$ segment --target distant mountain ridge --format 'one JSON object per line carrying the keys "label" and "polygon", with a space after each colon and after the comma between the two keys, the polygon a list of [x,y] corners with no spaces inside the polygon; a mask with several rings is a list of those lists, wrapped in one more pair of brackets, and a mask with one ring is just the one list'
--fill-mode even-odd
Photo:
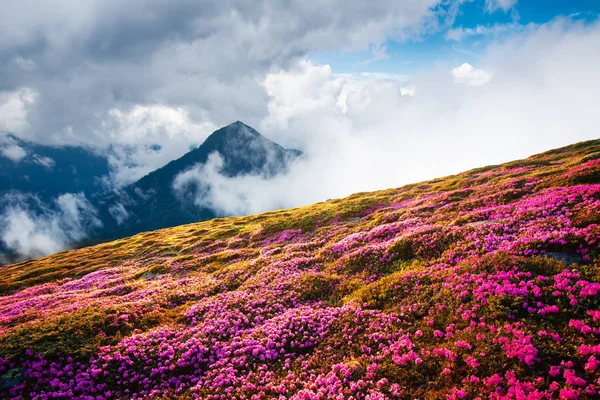
{"label": "distant mountain ridge", "polygon": [[199,206],[183,199],[174,192],[173,183],[177,175],[199,165],[206,164],[211,154],[218,153],[223,162],[220,174],[230,177],[245,175],[260,175],[269,178],[286,171],[290,162],[301,156],[302,152],[298,150],[286,149],[263,136],[254,129],[239,120],[212,133],[202,145],[177,159],[143,177],[136,182],[124,188],[117,194],[112,194],[93,202],[100,211],[100,218],[105,226],[93,236],[101,240],[121,238],[140,232],[154,230],[213,218],[221,215],[209,208]]}
{"label": "distant mountain ridge", "polygon": [[47,253],[53,249],[62,248],[49,245],[38,232],[55,236],[56,231],[64,233],[61,239],[53,238],[54,243],[77,240],[86,234],[82,227],[88,225],[92,220],[96,225],[94,210],[87,200],[107,190],[102,180],[110,174],[110,164],[106,157],[90,149],[74,146],[56,147],[38,144],[21,139],[11,134],[0,133],[0,265],[27,257],[33,257]]}
{"label": "distant mountain ridge", "polygon": [[[268,139],[246,124],[237,121],[212,133],[203,144],[127,186],[109,194],[101,184],[102,178],[108,176],[110,169],[107,159],[88,150],[77,147],[56,148],[32,144],[11,136],[5,141],[11,146],[19,146],[27,155],[16,161],[0,156],[0,195],[14,191],[26,194],[31,198],[39,197],[42,202],[28,201],[29,209],[42,212],[43,203],[52,204],[59,195],[66,193],[84,193],[102,224],[91,227],[88,238],[74,245],[78,247],[128,236],[141,232],[201,221],[220,216],[215,210],[197,205],[189,199],[197,195],[193,185],[184,189],[190,193],[174,193],[173,182],[178,175],[197,166],[206,164],[212,154],[219,154],[221,164],[218,173],[227,177],[246,175],[259,175],[267,179],[287,170],[291,162],[302,155],[301,151],[287,149]],[[0,241],[0,255],[7,250]],[[207,189],[211,182],[201,182]],[[32,179],[24,178],[30,174]]]}
{"label": "distant mountain ridge", "polygon": [[[23,140],[13,135],[9,134],[0,136],[0,149],[3,153],[0,157],[0,193],[5,193],[12,190],[33,193],[44,200],[69,192],[83,192],[89,197],[102,190],[101,178],[109,174],[110,168],[107,158],[86,148],[73,146],[55,147],[37,144]],[[8,150],[13,149],[19,154],[11,159],[8,155]]]}

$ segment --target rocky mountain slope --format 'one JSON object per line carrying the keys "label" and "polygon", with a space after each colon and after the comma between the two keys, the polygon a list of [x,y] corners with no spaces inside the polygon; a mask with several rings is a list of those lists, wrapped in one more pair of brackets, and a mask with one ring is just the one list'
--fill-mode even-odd
{"label": "rocky mountain slope", "polygon": [[224,218],[141,234],[129,238],[0,268],[0,398],[56,398],[107,399],[125,398],[272,399],[435,399],[490,398],[501,399],[598,398],[600,387],[600,140],[558,149],[522,160],[394,189],[356,195],[300,208],[243,217]]}
{"label": "rocky mountain slope", "polygon": [[290,164],[302,154],[299,150],[286,149],[266,138],[252,128],[239,121],[237,121],[212,133],[202,145],[126,187],[117,194],[112,194],[95,202],[104,226],[92,236],[103,240],[126,237],[144,231],[154,230],[208,219],[220,216],[214,209],[200,204],[196,200],[206,195],[206,191],[210,191],[210,183],[201,178],[193,180],[178,192],[174,185],[176,178],[181,174],[197,166],[205,165],[213,154],[220,155],[218,173],[228,177],[247,175],[262,175],[267,178],[286,171]]}

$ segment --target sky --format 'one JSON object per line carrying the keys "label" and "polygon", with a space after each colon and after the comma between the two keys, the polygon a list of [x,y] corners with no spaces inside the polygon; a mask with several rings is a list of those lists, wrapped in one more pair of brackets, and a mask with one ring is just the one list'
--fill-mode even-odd
{"label": "sky", "polygon": [[[312,203],[357,192],[387,188],[519,158],[575,142],[598,137],[600,94],[600,1],[517,0],[293,0],[131,0],[125,8],[120,0],[4,0],[0,23],[0,130],[30,141],[57,146],[79,144],[107,154],[113,171],[106,180],[107,190],[116,190],[199,145],[212,131],[239,119],[282,145],[303,150],[309,156],[287,174],[269,182],[255,175],[234,179],[220,176],[218,168],[206,168],[215,183],[213,206],[226,213],[243,214]],[[12,145],[0,148],[0,155],[19,163],[24,153]]]}

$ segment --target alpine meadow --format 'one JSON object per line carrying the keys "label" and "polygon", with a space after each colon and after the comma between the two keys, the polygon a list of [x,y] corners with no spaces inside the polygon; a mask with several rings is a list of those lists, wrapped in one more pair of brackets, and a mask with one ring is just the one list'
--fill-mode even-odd
{"label": "alpine meadow", "polygon": [[0,400],[600,400],[600,0],[529,0],[0,0]]}
{"label": "alpine meadow", "polygon": [[390,190],[358,194],[305,207],[242,217],[221,218],[137,235],[133,237],[0,268],[0,369],[3,378],[2,393],[9,398],[94,398],[311,399],[466,398],[595,398],[598,393],[600,346],[600,142],[592,140],[522,160]]}

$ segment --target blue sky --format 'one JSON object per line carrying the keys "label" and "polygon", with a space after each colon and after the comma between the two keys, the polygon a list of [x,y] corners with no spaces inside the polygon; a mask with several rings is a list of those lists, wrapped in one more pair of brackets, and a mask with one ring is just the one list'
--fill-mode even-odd
{"label": "blue sky", "polygon": [[[335,73],[350,73],[375,72],[410,76],[421,70],[431,68],[436,62],[454,66],[465,62],[477,64],[487,45],[493,38],[497,40],[524,29],[531,24],[540,25],[561,17],[588,23],[597,20],[600,12],[600,0],[520,0],[507,10],[500,8],[490,11],[488,2],[479,0],[466,0],[459,8],[452,23],[444,23],[443,17],[439,18],[440,26],[434,33],[422,35],[417,39],[400,42],[391,39],[382,45],[385,49],[386,58],[376,59],[373,51],[353,52],[341,49],[331,52],[317,52],[309,54],[307,58],[317,64],[329,64]],[[488,31],[484,34],[465,35],[458,40],[452,37],[451,32],[469,31],[478,29]]]}

